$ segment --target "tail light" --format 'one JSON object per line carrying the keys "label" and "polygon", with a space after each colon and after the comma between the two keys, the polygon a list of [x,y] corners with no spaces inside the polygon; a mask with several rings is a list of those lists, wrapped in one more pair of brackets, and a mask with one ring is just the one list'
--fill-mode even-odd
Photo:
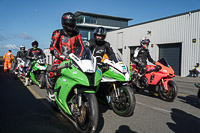
{"label": "tail light", "polygon": [[56,75],[52,72],[50,72],[49,75],[50,78],[52,78]]}
{"label": "tail light", "polygon": [[19,66],[22,68],[23,68],[23,65]]}
{"label": "tail light", "polygon": [[131,64],[131,68],[133,69],[137,67],[136,66],[135,64]]}

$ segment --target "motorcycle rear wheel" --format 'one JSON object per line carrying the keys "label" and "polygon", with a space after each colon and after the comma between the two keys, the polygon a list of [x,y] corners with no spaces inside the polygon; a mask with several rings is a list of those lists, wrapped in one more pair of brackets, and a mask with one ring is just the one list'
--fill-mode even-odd
{"label": "motorcycle rear wheel", "polygon": [[200,104],[200,88],[197,95],[198,99],[198,100]]}
{"label": "motorcycle rear wheel", "polygon": [[81,109],[81,114],[80,116],[76,116],[76,118],[75,118],[78,130],[83,133],[94,133],[97,127],[98,123],[98,118],[99,112],[97,100],[95,94],[85,93],[82,96],[82,105],[80,109]]}
{"label": "motorcycle rear wheel", "polygon": [[111,98],[111,105],[114,112],[118,115],[125,117],[131,116],[133,113],[135,108],[136,102],[135,96],[133,91],[130,86],[121,86],[120,88],[119,86],[120,95],[118,96],[118,100],[115,96],[114,90],[113,90]]}
{"label": "motorcycle rear wheel", "polygon": [[[160,90],[162,89],[160,88],[159,93],[160,98],[164,100],[165,101],[169,102],[173,102],[175,99],[177,95],[178,89],[174,81],[170,80],[169,82],[168,80],[168,90],[169,88],[168,92],[164,92]],[[164,86],[162,83],[161,87],[165,87]],[[164,90],[166,88],[163,88],[163,89]]]}

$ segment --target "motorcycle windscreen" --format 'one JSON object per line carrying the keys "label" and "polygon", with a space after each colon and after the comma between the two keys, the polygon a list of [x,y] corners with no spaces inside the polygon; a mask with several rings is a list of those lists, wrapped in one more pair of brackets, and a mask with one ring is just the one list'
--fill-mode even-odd
{"label": "motorcycle windscreen", "polygon": [[167,61],[163,58],[162,58],[159,60],[157,61],[167,67],[169,67],[170,66]]}
{"label": "motorcycle windscreen", "polygon": [[74,56],[75,54],[78,58],[79,56],[79,59],[84,60],[92,60],[92,54],[89,48],[85,47],[84,48],[80,47],[75,51]]}

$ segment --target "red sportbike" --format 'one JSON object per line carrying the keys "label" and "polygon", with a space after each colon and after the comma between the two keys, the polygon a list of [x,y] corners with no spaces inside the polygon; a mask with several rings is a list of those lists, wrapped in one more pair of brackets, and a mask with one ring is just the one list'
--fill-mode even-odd
{"label": "red sportbike", "polygon": [[176,97],[178,89],[175,83],[172,78],[175,77],[174,71],[164,58],[161,59],[154,64],[156,65],[147,65],[147,71],[144,76],[139,77],[138,74],[139,70],[137,69],[135,65],[131,65],[133,72],[132,76],[130,77],[132,78],[131,83],[136,89],[136,91],[143,91],[148,90],[149,93],[157,96],[159,95],[161,99],[166,100],[164,101],[173,102]]}

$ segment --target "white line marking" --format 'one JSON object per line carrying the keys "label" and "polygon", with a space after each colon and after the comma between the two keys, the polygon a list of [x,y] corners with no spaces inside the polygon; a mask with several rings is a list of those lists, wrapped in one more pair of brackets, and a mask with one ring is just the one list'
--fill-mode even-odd
{"label": "white line marking", "polygon": [[160,108],[159,108],[145,104],[144,103],[136,102],[138,104],[151,108],[155,110],[161,111],[164,112],[171,113],[172,111],[167,110]]}

